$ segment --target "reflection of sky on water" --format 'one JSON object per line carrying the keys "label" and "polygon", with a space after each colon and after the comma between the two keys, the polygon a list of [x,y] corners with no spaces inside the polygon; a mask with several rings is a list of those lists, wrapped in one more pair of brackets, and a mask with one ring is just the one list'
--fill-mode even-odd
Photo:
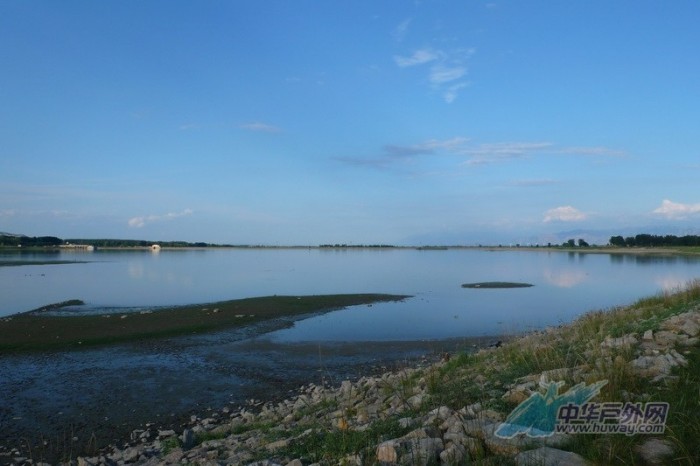
{"label": "reflection of sky on water", "polygon": [[[587,310],[608,308],[634,301],[638,298],[674,288],[700,275],[700,262],[697,258],[519,251],[490,251],[459,249],[441,251],[398,249],[319,250],[320,249],[258,249],[161,251],[158,255],[143,251],[53,254],[48,259],[75,259],[96,261],[86,264],[0,267],[0,315],[6,315],[69,299],[82,299],[92,307],[145,307],[209,302],[255,296],[374,292],[413,295],[411,299],[398,303],[383,303],[346,309],[297,322],[293,328],[270,335],[278,341],[433,339],[450,337],[502,334],[569,321]],[[461,283],[482,281],[510,281],[533,283],[532,288],[490,290],[461,288]],[[24,257],[35,261],[43,258],[33,255]]]}
{"label": "reflection of sky on water", "polygon": [[543,273],[545,279],[548,283],[558,287],[569,288],[573,287],[583,282],[587,279],[588,275],[585,270],[568,269],[557,270],[545,269]]}

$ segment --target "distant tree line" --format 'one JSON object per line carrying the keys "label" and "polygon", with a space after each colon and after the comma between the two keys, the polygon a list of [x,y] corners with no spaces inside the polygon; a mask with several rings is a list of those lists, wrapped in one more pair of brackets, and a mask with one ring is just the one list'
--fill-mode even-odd
{"label": "distant tree line", "polygon": [[63,241],[59,238],[51,236],[31,237],[26,236],[4,235],[0,235],[0,246],[21,247],[54,247],[60,245]]}
{"label": "distant tree line", "polygon": [[700,236],[696,235],[687,235],[683,236],[667,235],[638,234],[634,237],[612,236],[609,241],[612,246],[623,247],[641,247],[696,246],[700,246]]}
{"label": "distant tree line", "polygon": [[341,244],[335,243],[337,244],[323,244],[319,245],[319,248],[391,248],[396,247],[393,245],[382,244],[364,245],[355,245]]}
{"label": "distant tree line", "polygon": [[581,238],[578,238],[578,243],[573,239],[569,239],[563,243],[562,244],[563,247],[576,247],[578,244],[578,247],[588,247],[590,246],[588,242]]}
{"label": "distant tree line", "polygon": [[91,245],[100,248],[131,247],[148,247],[154,244],[157,244],[163,247],[169,247],[173,248],[184,247],[219,247],[223,245],[212,244],[203,242],[168,241],[126,240],[122,239],[66,239],[66,243]]}
{"label": "distant tree line", "polygon": [[222,247],[231,245],[222,245],[199,242],[171,241],[158,242],[158,241],[133,240],[111,239],[68,239],[64,240],[58,237],[48,236],[33,237],[18,235],[0,235],[0,246],[9,247],[56,247],[68,243],[72,244],[91,245],[97,248],[130,247],[148,247],[156,243],[163,247]]}

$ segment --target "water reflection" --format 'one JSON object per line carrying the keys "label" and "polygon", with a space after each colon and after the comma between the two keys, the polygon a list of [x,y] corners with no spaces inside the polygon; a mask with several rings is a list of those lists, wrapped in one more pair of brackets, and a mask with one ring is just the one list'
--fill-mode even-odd
{"label": "water reflection", "polygon": [[655,280],[655,282],[660,289],[665,292],[670,292],[677,291],[683,288],[688,283],[688,279],[684,277],[680,276],[666,276],[664,277],[660,277]]}
{"label": "water reflection", "polygon": [[573,269],[563,270],[560,269],[555,271],[551,270],[545,270],[543,275],[547,282],[555,286],[565,288],[571,288],[582,283],[587,280],[588,276],[587,272],[584,270]]}
{"label": "water reflection", "polygon": [[[79,256],[94,261],[85,264],[0,267],[0,316],[70,299],[82,299],[92,308],[146,307],[201,303],[256,296],[376,292],[409,295],[415,298],[396,304],[377,304],[371,308],[349,309],[298,323],[306,329],[293,338],[344,340],[427,339],[500,333],[567,322],[586,310],[611,308],[663,290],[668,290],[700,276],[700,261],[694,257],[683,257],[593,254],[580,252],[492,251],[453,249],[440,251],[401,249],[249,249],[163,250],[157,255],[146,251],[97,251]],[[462,288],[460,284],[481,281],[507,281],[533,283],[529,289],[471,290]],[[17,254],[23,260],[76,259],[77,254],[69,252]]]}
{"label": "water reflection", "polygon": [[615,264],[632,263],[639,265],[672,264],[680,263],[689,264],[694,264],[698,262],[698,257],[694,256],[679,255],[633,254],[609,254],[610,262]]}

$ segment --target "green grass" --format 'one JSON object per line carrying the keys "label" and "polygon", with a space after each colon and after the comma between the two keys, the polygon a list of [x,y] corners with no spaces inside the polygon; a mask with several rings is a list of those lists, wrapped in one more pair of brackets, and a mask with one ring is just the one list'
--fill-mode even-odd
{"label": "green grass", "polygon": [[409,427],[403,428],[399,425],[397,416],[374,422],[368,429],[363,431],[334,429],[330,430],[320,426],[313,429],[311,433],[293,440],[287,448],[278,452],[277,455],[285,455],[292,458],[300,458],[305,464],[319,462],[323,464],[338,464],[339,460],[349,455],[358,454],[365,458],[372,458],[376,447],[381,442],[404,435],[414,428]]}
{"label": "green grass", "polygon": [[0,319],[0,353],[62,349],[74,349],[130,341],[215,331],[227,328],[243,326],[270,319],[328,311],[354,305],[400,300],[407,296],[379,294],[339,294],[335,295],[292,296],[274,296],[243,299],[163,309],[145,313],[79,316],[45,316],[26,313]]}

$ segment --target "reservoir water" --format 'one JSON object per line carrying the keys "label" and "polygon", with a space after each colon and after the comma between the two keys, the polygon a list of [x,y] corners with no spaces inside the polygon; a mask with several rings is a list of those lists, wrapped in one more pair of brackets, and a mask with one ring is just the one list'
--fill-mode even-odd
{"label": "reservoir water", "polygon": [[[0,356],[0,447],[32,443],[39,449],[45,440],[71,434],[75,453],[128,438],[130,431],[149,422],[178,430],[190,416],[255,398],[281,398],[304,383],[332,383],[405,364],[423,356],[470,347],[478,336],[495,340],[503,335],[568,322],[584,312],[627,304],[646,296],[673,289],[700,276],[700,259],[682,256],[596,254],[577,252],[452,249],[445,250],[387,249],[197,249],[193,250],[63,252],[52,254],[0,254],[0,261],[84,261],[65,264],[10,266],[0,267],[0,317],[71,299],[81,299],[88,304],[75,312],[132,311],[147,307],[199,303],[256,296],[378,292],[413,296],[405,301],[352,307],[277,325],[71,351]],[[527,282],[534,287],[509,289],[466,289],[461,284],[484,281]]]}
{"label": "reservoir water", "polygon": [[[272,336],[279,341],[374,341],[431,339],[511,333],[570,321],[582,312],[626,304],[640,297],[675,288],[700,275],[700,261],[695,257],[591,254],[582,253],[459,249],[439,250],[394,249],[251,249],[166,250],[156,253],[141,251],[60,252],[50,256],[43,254],[0,255],[0,260],[44,261],[49,260],[84,261],[88,263],[0,267],[0,317],[70,299],[81,299],[87,303],[86,311],[112,310],[119,312],[149,307],[209,302],[254,296],[376,292],[409,295],[414,297],[400,303],[388,303],[334,312],[300,322],[293,328]],[[534,287],[513,289],[464,289],[460,284],[481,281],[511,281],[532,283]]]}

